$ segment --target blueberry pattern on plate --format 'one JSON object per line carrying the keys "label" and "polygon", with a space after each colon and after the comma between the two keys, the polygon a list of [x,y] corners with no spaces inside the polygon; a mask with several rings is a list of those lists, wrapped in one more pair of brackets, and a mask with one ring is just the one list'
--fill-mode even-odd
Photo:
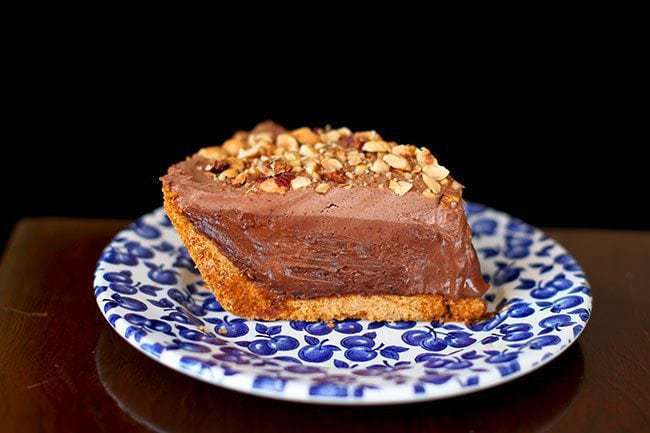
{"label": "blueberry pattern on plate", "polygon": [[428,322],[373,322],[358,320],[337,321],[329,325],[322,322],[282,321],[267,322],[243,319],[226,312],[204,285],[192,260],[161,208],[143,217],[116,236],[100,256],[94,278],[94,294],[100,309],[112,327],[133,346],[164,365],[207,382],[244,392],[287,400],[342,404],[376,404],[438,399],[463,394],[498,385],[534,370],[560,354],[581,334],[591,314],[592,300],[588,283],[580,267],[564,248],[537,229],[505,214],[477,204],[467,203],[466,208],[483,274],[492,286],[484,297],[494,315],[489,319],[473,324]]}

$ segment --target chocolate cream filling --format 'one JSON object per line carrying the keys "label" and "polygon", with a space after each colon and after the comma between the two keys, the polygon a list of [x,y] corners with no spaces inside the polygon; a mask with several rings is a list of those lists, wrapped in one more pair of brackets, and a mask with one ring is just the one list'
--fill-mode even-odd
{"label": "chocolate cream filling", "polygon": [[285,195],[260,192],[245,194],[240,190],[214,182],[200,167],[206,161],[196,156],[171,167],[162,180],[166,188],[176,194],[176,204],[197,229],[212,240],[223,254],[258,286],[268,289],[278,299],[302,299],[353,294],[370,295],[392,294],[399,295],[440,294],[453,299],[480,296],[489,288],[482,277],[477,256],[471,244],[471,234],[461,203],[453,208],[439,203],[438,199],[427,198],[414,191],[400,197],[388,190],[372,186],[347,189],[334,187],[327,194],[317,194],[312,189],[288,191]]}

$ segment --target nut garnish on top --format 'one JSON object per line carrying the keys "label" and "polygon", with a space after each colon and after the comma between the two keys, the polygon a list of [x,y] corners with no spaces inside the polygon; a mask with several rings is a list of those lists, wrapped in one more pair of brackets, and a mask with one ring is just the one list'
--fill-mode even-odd
{"label": "nut garnish on top", "polygon": [[426,197],[439,199],[443,205],[455,207],[460,200],[463,186],[451,178],[447,169],[439,163],[427,148],[386,141],[375,131],[352,132],[347,128],[312,129],[304,127],[290,131],[270,122],[264,122],[250,132],[237,132],[221,146],[205,147],[198,152],[198,156],[208,161],[201,168],[207,173],[211,173],[217,182],[226,182],[237,188],[244,188],[246,192],[259,191],[282,194],[290,190],[313,189],[316,193],[324,194],[336,187],[347,188],[375,185],[380,188],[387,188],[400,197],[408,193],[419,193]]}

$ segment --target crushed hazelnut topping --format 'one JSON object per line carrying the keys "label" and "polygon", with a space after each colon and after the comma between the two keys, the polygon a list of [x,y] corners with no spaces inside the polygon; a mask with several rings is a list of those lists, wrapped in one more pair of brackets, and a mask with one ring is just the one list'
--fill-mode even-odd
{"label": "crushed hazelnut topping", "polygon": [[328,126],[322,129],[299,128],[288,132],[279,127],[271,128],[267,124],[258,126],[253,132],[237,132],[221,146],[211,146],[199,150],[198,155],[208,161],[200,162],[200,169],[215,180],[234,188],[240,188],[247,193],[258,191],[281,194],[291,190],[310,189],[322,194],[327,193],[332,187],[349,189],[355,186],[372,186],[382,189],[386,187],[400,197],[410,191],[415,191],[428,198],[440,197],[441,205],[453,207],[460,202],[463,186],[449,176],[449,172],[427,148],[385,140],[375,131],[353,132],[346,128],[335,129]]}

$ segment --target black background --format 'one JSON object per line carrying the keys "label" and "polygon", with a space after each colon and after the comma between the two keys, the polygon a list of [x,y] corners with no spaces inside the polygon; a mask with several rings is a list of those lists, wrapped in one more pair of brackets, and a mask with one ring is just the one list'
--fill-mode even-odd
{"label": "black background", "polygon": [[649,219],[641,203],[647,198],[647,163],[639,150],[648,140],[635,135],[643,114],[626,98],[639,98],[624,73],[594,73],[590,65],[528,61],[509,68],[480,65],[438,76],[433,69],[397,68],[346,62],[331,65],[276,62],[221,63],[208,69],[191,63],[181,70],[128,57],[114,62],[95,56],[85,58],[43,55],[42,61],[17,69],[9,90],[7,125],[1,176],[5,208],[2,212],[0,242],[5,239],[14,223],[22,217],[49,215],[132,219],[161,205],[159,178],[167,166],[207,144],[220,143],[237,129],[247,129],[268,118],[292,128],[303,126],[346,126],[354,130],[376,129],[388,139],[428,146],[467,188],[465,198],[499,208],[538,226],[562,226],[630,229],[649,229]]}

